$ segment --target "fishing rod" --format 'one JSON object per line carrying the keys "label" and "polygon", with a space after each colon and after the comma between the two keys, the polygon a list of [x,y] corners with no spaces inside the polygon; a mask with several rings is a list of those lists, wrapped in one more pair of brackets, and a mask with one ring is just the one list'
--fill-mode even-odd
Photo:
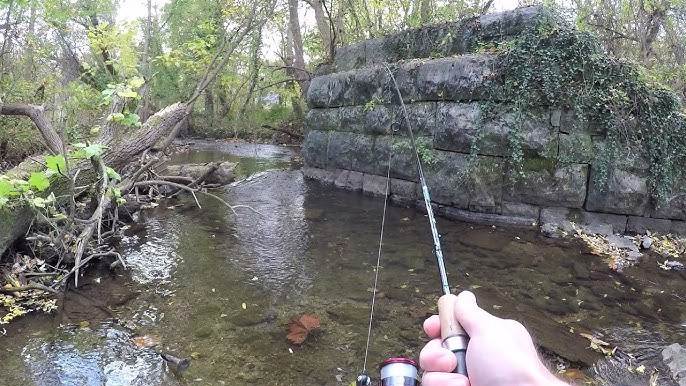
{"label": "fishing rod", "polygon": [[[457,362],[454,372],[467,376],[466,357],[466,352],[469,341],[469,337],[457,319],[455,313],[455,296],[451,294],[446,271],[442,248],[430,196],[423,169],[421,160],[409,119],[409,115],[394,75],[387,63],[383,64],[388,73],[398,97],[403,114],[403,118],[407,126],[411,143],[416,159],[418,174],[433,240],[434,252],[439,273],[443,295],[438,299],[438,308],[443,346],[455,354]],[[407,358],[390,358],[380,364],[380,386],[413,386],[419,384],[417,362]],[[373,291],[366,350],[363,370],[356,380],[356,386],[366,386],[371,385],[371,380],[366,374],[366,368],[377,284],[387,204],[390,188],[390,171],[392,152],[389,152],[384,205],[378,256]]]}

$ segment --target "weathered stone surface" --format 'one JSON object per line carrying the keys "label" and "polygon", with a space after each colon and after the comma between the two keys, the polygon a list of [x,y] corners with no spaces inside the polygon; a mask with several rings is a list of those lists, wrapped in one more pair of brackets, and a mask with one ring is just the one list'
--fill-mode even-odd
{"label": "weathered stone surface", "polygon": [[337,71],[347,71],[358,68],[363,67],[366,61],[366,42],[360,42],[337,48],[334,62]]}
{"label": "weathered stone surface", "polygon": [[381,176],[369,174],[364,174],[363,179],[362,186],[362,190],[365,195],[378,196],[385,196],[387,188],[387,178]]}
{"label": "weathered stone surface", "polygon": [[434,136],[434,145],[435,149],[454,151],[464,153],[470,153],[474,141],[478,141],[476,145],[477,154],[503,156],[507,155],[507,129],[504,125],[491,121],[483,123],[483,127],[479,128],[479,103],[457,103],[439,102],[437,106],[436,125]]}
{"label": "weathered stone surface", "polygon": [[366,41],[365,50],[366,65],[370,66],[383,63],[393,63],[408,58],[402,55],[404,51],[401,40],[402,33],[399,33],[379,38],[370,39]]}
{"label": "weathered stone surface", "polygon": [[541,208],[533,205],[515,202],[503,201],[501,204],[501,214],[507,216],[519,217],[523,218],[527,218],[531,220],[532,224],[538,222],[541,210]]}
{"label": "weathered stone surface", "polygon": [[302,154],[305,165],[325,169],[327,161],[327,151],[330,132],[311,130],[306,133],[302,146]]}
{"label": "weathered stone surface", "polygon": [[341,120],[340,115],[341,109],[337,108],[332,108],[330,109],[313,109],[309,110],[306,116],[305,123],[306,130],[315,130],[324,131],[339,130]]}
{"label": "weathered stone surface", "polygon": [[466,222],[489,225],[499,225],[530,228],[532,226],[531,219],[512,216],[508,216],[486,213],[478,213],[466,210],[456,208],[444,207],[440,207],[437,211],[439,215],[451,219]]}
{"label": "weathered stone surface", "polygon": [[658,219],[643,217],[633,216],[629,216],[626,231],[628,232],[640,234],[645,234],[647,230],[660,233],[669,233],[671,229],[671,221],[664,219]]}
{"label": "weathered stone surface", "polygon": [[333,171],[321,169],[320,168],[304,166],[302,169],[303,176],[308,179],[316,180],[326,184],[333,184],[333,183],[337,177]]}
{"label": "weathered stone surface", "polygon": [[379,135],[391,134],[391,126],[393,122],[394,110],[394,106],[382,105],[377,105],[379,106],[368,107],[364,109],[365,114],[364,123],[364,132],[368,134]]}
{"label": "weathered stone surface", "polygon": [[521,119],[513,110],[512,106],[504,105],[495,108],[494,112],[488,113],[495,118],[480,118],[480,108],[478,103],[462,103],[438,102],[435,135],[435,148],[466,153],[471,153],[474,141],[477,154],[500,156],[509,156],[509,132],[515,128],[521,133],[521,148],[528,153],[550,157],[557,157],[558,139],[556,130],[549,124],[549,113],[535,113],[527,116],[522,124]]}
{"label": "weathered stone surface", "polygon": [[349,86],[349,91],[353,96],[354,104],[362,106],[373,104],[373,105],[386,104],[391,102],[392,94],[396,91],[389,86],[390,79],[386,68],[382,66],[373,66],[364,68],[354,71]]}
{"label": "weathered stone surface", "polygon": [[671,197],[667,198],[666,200],[655,207],[649,207],[650,217],[671,219],[686,220],[686,193],[686,178],[682,177],[677,179],[677,183],[672,193]]}
{"label": "weathered stone surface", "polygon": [[[567,134],[584,134],[592,136],[600,136],[604,135],[605,131],[603,126],[597,122],[591,121],[584,117],[582,112],[576,112],[568,110],[554,110],[550,112],[552,114],[556,111],[560,113],[559,122],[559,132]],[[551,123],[552,121],[552,115],[551,116]]]}
{"label": "weathered stone surface", "polygon": [[598,213],[583,211],[581,211],[582,217],[581,223],[584,225],[603,224],[608,224],[612,226],[613,233],[623,234],[626,230],[628,217],[627,216],[604,213]]}
{"label": "weathered stone surface", "polygon": [[545,208],[541,209],[540,224],[553,224],[566,232],[570,233],[575,231],[575,226],[589,233],[593,233],[605,235],[611,235],[614,233],[624,233],[626,228],[627,216],[587,212],[580,209],[561,208]]}
{"label": "weathered stone surface", "polygon": [[[628,154],[618,156],[605,182],[597,182],[596,156],[603,154],[605,127],[596,121],[588,120],[583,111],[570,111],[557,106],[542,106],[533,112],[519,113],[510,101],[501,101],[504,94],[492,69],[494,56],[468,53],[486,42],[508,39],[533,26],[535,18],[545,10],[535,7],[484,16],[456,23],[444,23],[396,33],[339,49],[335,64],[318,71],[311,84],[307,100],[311,109],[305,121],[308,131],[303,144],[304,165],[320,171],[305,173],[350,189],[363,189],[366,194],[378,194],[390,161],[391,193],[398,200],[412,200],[420,197],[414,151],[407,137],[408,125],[418,138],[419,153],[424,162],[433,199],[438,203],[477,212],[511,215],[530,223],[550,217],[550,210],[540,207],[558,207],[565,227],[571,229],[571,220],[588,230],[605,234],[650,229],[686,232],[686,218],[686,196],[678,195],[658,208],[649,208],[648,170],[647,163]],[[524,177],[503,191],[503,179],[514,174],[504,166],[504,160],[512,157],[511,143],[513,137],[524,152]],[[499,105],[488,104],[489,112],[480,118],[480,99],[503,102]],[[393,74],[409,117],[407,121],[389,72]],[[465,174],[468,157],[474,172]],[[435,58],[457,54],[461,56]]]}
{"label": "weathered stone surface", "polygon": [[414,200],[417,198],[417,187],[418,183],[399,179],[391,179],[391,192],[392,194],[408,198]]}
{"label": "weathered stone surface", "polygon": [[352,171],[344,170],[337,178],[333,184],[338,188],[348,190],[357,191],[361,191],[363,187],[363,173],[356,172]]}
{"label": "weathered stone surface", "polygon": [[[432,201],[445,205],[449,205],[460,208],[470,208],[484,212],[498,212],[502,196],[502,161],[498,158],[477,156],[476,164],[470,167],[468,155],[434,150],[435,155],[433,163],[425,163],[424,169],[427,182],[431,195]],[[418,193],[417,197],[421,197],[421,193]]]}
{"label": "weathered stone surface", "polygon": [[356,135],[351,140],[350,148],[351,162],[351,169],[359,172],[377,174],[381,175],[381,165],[378,158],[374,152],[375,136],[365,135]]}
{"label": "weathered stone surface", "polygon": [[341,132],[335,131],[330,133],[327,150],[326,167],[329,168],[337,168],[351,170],[353,155],[356,154],[356,150],[355,146],[358,135],[348,132]]}
{"label": "weathered stone surface", "polygon": [[354,105],[354,95],[351,87],[353,75],[353,72],[342,72],[316,77],[312,79],[307,94],[307,100],[309,108],[336,107],[350,105]]}
{"label": "weathered stone surface", "polygon": [[686,235],[686,221],[674,220],[672,220],[671,223],[670,233],[678,235]]}
{"label": "weathered stone surface", "polygon": [[676,343],[668,346],[662,350],[661,354],[664,362],[668,367],[671,373],[672,378],[677,382],[679,386],[686,386],[686,346]]}
{"label": "weathered stone surface", "polygon": [[489,97],[487,86],[492,73],[492,57],[484,55],[466,55],[458,57],[437,59],[428,61],[418,68],[417,83],[420,99],[429,101],[433,100],[440,101],[448,100],[459,101],[484,100]]}
{"label": "weathered stone surface", "polygon": [[[420,93],[417,81],[419,69],[421,68],[424,62],[419,60],[415,60],[404,63],[401,65],[395,65],[391,66],[399,90],[404,103],[412,103],[421,101]],[[400,100],[395,89],[395,85],[389,80],[387,83],[387,88],[391,94],[391,104],[400,105]]]}
{"label": "weathered stone surface", "polygon": [[359,133],[362,133],[364,130],[366,109],[362,106],[346,106],[338,109],[340,112],[340,131]]}
{"label": "weathered stone surface", "polygon": [[442,23],[422,27],[401,32],[397,38],[406,48],[405,57],[414,58],[444,57],[462,50],[460,50],[458,38],[453,36],[455,32],[455,26],[451,23]]}
{"label": "weathered stone surface", "polygon": [[518,178],[511,190],[505,189],[507,200],[543,206],[563,206],[573,208],[579,208],[583,206],[586,195],[588,172],[588,165],[582,164],[556,165],[554,160],[538,157],[525,159],[523,169],[525,178]]}
{"label": "weathered stone surface", "polygon": [[511,11],[491,13],[484,15],[477,19],[475,25],[469,25],[470,21],[465,22],[467,28],[472,30],[480,39],[491,40],[520,34],[532,26],[541,15],[547,12],[544,7],[538,6],[531,6],[516,9]]}
{"label": "weathered stone surface", "polygon": [[[400,122],[400,129],[397,135],[409,136],[408,123],[409,120],[409,126],[415,136],[433,136],[434,129],[436,121],[436,110],[437,106],[436,102],[421,102],[417,103],[405,104],[405,110],[399,106],[395,109],[394,114],[393,122]],[[405,111],[407,111],[407,119],[405,119]]]}
{"label": "weathered stone surface", "polygon": [[411,181],[418,181],[418,175],[415,154],[411,146],[409,139],[396,136],[377,136],[374,148],[374,154],[380,169],[376,174],[382,175],[386,175],[389,162],[389,156],[392,155],[390,163],[391,167],[390,173],[391,177]]}
{"label": "weathered stone surface", "polygon": [[617,164],[611,167],[607,180],[604,184],[598,183],[596,175],[596,169],[592,167],[589,182],[589,189],[585,206],[588,211],[642,216],[646,213],[649,202],[649,197],[647,164],[635,158],[619,156]]}
{"label": "weathered stone surface", "polygon": [[508,128],[517,127],[518,121],[520,126],[518,129],[522,140],[521,144],[522,150],[529,154],[533,154],[550,158],[555,158],[558,156],[559,140],[558,131],[550,124],[550,114],[546,111],[535,111],[521,115],[508,108],[509,109],[501,114],[501,119],[505,121]]}
{"label": "weathered stone surface", "polygon": [[469,174],[469,178],[464,181],[470,189],[469,202],[469,209],[477,212],[496,213],[501,212],[501,206],[503,187],[503,179],[504,161],[501,157],[477,156],[473,171]]}
{"label": "weathered stone surface", "polygon": [[581,133],[569,133],[571,134],[559,133],[559,159],[563,162],[586,163],[591,163],[594,158],[594,147],[592,138],[589,134]]}

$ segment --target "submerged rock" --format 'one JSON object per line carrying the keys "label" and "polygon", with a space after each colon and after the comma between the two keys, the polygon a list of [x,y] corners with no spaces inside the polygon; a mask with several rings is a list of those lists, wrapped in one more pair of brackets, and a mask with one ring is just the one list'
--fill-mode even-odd
{"label": "submerged rock", "polygon": [[662,350],[662,356],[663,360],[670,370],[672,377],[677,383],[680,386],[686,386],[686,346],[675,343]]}

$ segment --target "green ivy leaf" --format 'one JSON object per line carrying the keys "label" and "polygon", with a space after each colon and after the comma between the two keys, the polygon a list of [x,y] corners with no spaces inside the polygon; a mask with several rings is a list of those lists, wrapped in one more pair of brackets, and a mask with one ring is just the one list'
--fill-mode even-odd
{"label": "green ivy leaf", "polygon": [[100,156],[103,152],[105,148],[102,144],[93,144],[87,145],[82,143],[78,143],[73,145],[81,150],[73,152],[72,157],[80,159],[89,159],[94,156]]}
{"label": "green ivy leaf", "polygon": [[117,91],[117,95],[123,98],[136,98],[139,96],[137,92],[132,90],[129,88],[127,88],[127,89],[119,91]]}
{"label": "green ivy leaf", "polygon": [[41,197],[36,197],[32,199],[31,198],[30,202],[34,207],[43,208],[45,208],[48,201],[44,199]]}
{"label": "green ivy leaf", "polygon": [[29,185],[39,190],[39,191],[43,191],[50,186],[50,182],[44,173],[40,172],[33,172],[30,177],[28,181]]}
{"label": "green ivy leaf", "polygon": [[136,77],[138,76],[134,77],[129,81],[129,85],[133,88],[136,89],[140,88],[145,82],[145,80],[141,77]]}
{"label": "green ivy leaf", "polygon": [[14,189],[14,186],[8,181],[4,179],[0,179],[0,197],[5,197],[10,196]]}
{"label": "green ivy leaf", "polygon": [[52,171],[58,173],[66,171],[66,162],[63,155],[59,154],[61,155],[49,156],[51,155],[45,156],[45,163],[47,168]]}
{"label": "green ivy leaf", "polygon": [[106,167],[106,171],[109,179],[117,182],[121,181],[121,176],[113,169],[109,167]]}

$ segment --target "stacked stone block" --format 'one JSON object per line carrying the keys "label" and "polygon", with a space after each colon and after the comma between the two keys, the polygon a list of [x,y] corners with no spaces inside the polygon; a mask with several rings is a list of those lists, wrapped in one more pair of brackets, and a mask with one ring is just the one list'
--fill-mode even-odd
{"label": "stacked stone block", "polygon": [[[476,42],[505,40],[521,32],[527,23],[533,23],[540,8],[530,7],[456,23],[425,27],[351,45],[338,50],[334,65],[321,68],[312,80],[307,97],[309,109],[306,120],[307,133],[303,145],[306,176],[334,184],[339,187],[377,195],[386,194],[386,174],[391,176],[390,193],[400,203],[413,203],[420,198],[415,152],[410,145],[408,131],[410,126],[420,147],[426,151],[424,167],[433,200],[445,216],[470,221],[528,226],[561,214],[581,222],[607,222],[615,232],[655,230],[678,231],[686,229],[686,194],[659,209],[652,209],[649,200],[647,167],[644,161],[627,156],[611,168],[606,186],[595,184],[594,153],[603,145],[602,128],[554,106],[544,106],[523,115],[514,108],[514,101],[503,100],[494,75],[494,57],[473,53]],[[508,136],[516,125],[520,125],[522,151],[526,154],[522,167],[524,178],[510,179],[513,175]],[[480,102],[487,99],[496,110],[480,118]]]}

